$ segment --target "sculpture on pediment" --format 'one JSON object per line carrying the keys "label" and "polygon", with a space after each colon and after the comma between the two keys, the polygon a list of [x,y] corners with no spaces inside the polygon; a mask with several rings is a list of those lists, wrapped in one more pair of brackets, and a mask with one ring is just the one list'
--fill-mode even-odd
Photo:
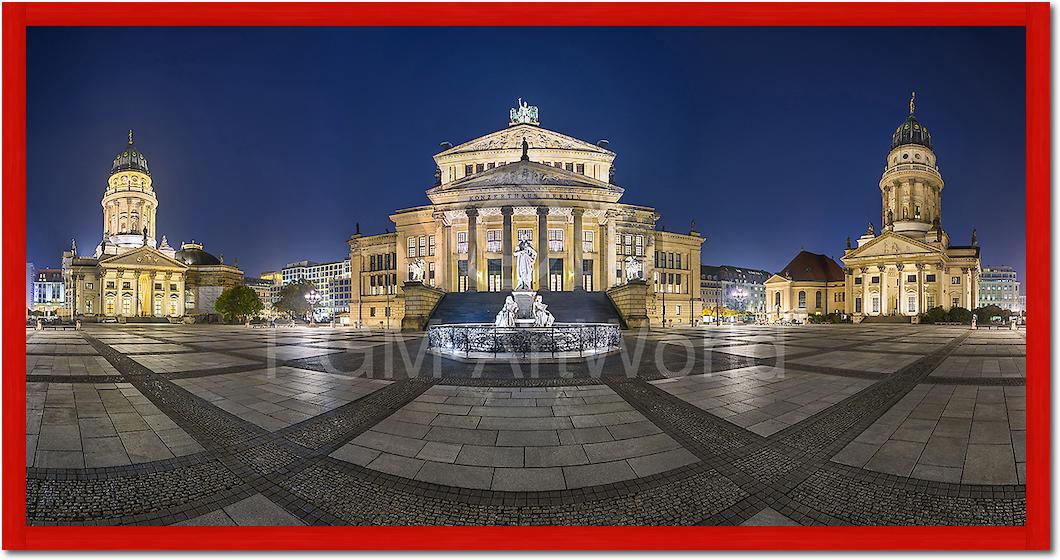
{"label": "sculpture on pediment", "polygon": [[537,252],[528,239],[521,239],[513,252],[513,256],[516,260],[517,264],[517,285],[516,290],[532,290],[533,273]]}
{"label": "sculpture on pediment", "polygon": [[418,258],[408,264],[410,281],[415,282],[422,282],[425,275],[426,264],[423,258]]}
{"label": "sculpture on pediment", "polygon": [[521,161],[529,161],[528,153],[529,145],[526,138],[524,136],[521,144],[522,150]]}
{"label": "sculpture on pediment", "polygon": [[539,116],[538,107],[534,106],[530,106],[519,97],[517,107],[510,109],[510,125],[521,124],[528,124],[539,125]]}
{"label": "sculpture on pediment", "polygon": [[866,235],[871,236],[875,236],[875,230],[874,226],[872,222],[869,222],[866,232]]}

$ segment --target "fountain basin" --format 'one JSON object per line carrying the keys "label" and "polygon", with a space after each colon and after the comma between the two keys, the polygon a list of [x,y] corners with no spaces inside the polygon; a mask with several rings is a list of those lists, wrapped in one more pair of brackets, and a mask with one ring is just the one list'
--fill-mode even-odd
{"label": "fountain basin", "polygon": [[427,328],[428,351],[446,357],[464,359],[509,361],[514,360],[538,361],[544,359],[576,359],[610,353],[619,349],[621,342],[620,325],[605,323],[557,323],[549,327],[498,327],[488,323],[434,325]]}

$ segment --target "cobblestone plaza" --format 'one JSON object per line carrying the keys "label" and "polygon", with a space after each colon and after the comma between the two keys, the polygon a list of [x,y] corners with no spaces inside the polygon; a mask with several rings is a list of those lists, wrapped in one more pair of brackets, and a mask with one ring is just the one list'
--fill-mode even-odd
{"label": "cobblestone plaza", "polygon": [[581,362],[534,364],[464,363],[424,353],[424,336],[320,327],[258,329],[239,326],[89,325],[82,331],[27,331],[27,515],[29,524],[356,525],[606,524],[671,525],[1022,525],[1025,518],[1025,332],[938,326],[867,324],[818,326],[709,328],[625,333],[622,352]]}

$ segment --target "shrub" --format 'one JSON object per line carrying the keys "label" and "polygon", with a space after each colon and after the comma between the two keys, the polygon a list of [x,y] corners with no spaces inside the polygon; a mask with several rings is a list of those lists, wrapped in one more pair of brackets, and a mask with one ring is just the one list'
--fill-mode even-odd
{"label": "shrub", "polygon": [[947,321],[949,322],[965,324],[971,325],[973,313],[968,309],[961,307],[952,307],[947,314]]}
{"label": "shrub", "polygon": [[1003,309],[996,305],[989,305],[983,307],[977,308],[974,312],[977,318],[978,323],[987,323],[991,322],[992,318],[1000,316],[1003,322],[1007,322],[1011,314],[1011,310]]}
{"label": "shrub", "polygon": [[928,310],[927,312],[920,314],[920,322],[924,324],[931,324],[944,322],[948,321],[948,316],[946,311],[941,305]]}

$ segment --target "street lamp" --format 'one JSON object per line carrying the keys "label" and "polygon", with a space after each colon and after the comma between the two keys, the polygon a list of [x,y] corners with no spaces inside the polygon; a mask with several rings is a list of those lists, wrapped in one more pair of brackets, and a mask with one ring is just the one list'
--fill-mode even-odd
{"label": "street lamp", "polygon": [[310,291],[306,293],[304,297],[310,305],[310,324],[311,326],[315,324],[315,308],[317,304],[321,300],[321,296],[315,289],[311,289]]}
{"label": "street lamp", "polygon": [[741,311],[744,311],[744,301],[748,298],[748,294],[746,290],[742,287],[737,287],[730,292],[730,296],[737,302],[737,306],[739,307]]}

